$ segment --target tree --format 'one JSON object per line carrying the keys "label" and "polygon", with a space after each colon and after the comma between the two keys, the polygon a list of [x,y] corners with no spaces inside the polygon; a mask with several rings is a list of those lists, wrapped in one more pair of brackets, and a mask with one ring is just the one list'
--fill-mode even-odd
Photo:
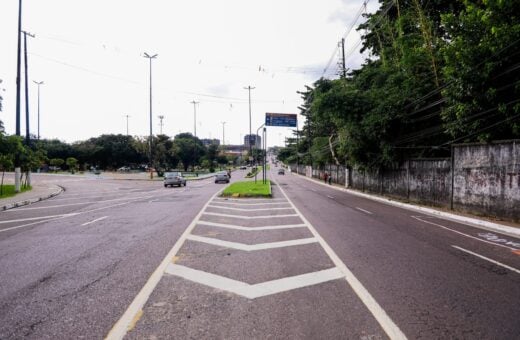
{"label": "tree", "polygon": [[3,193],[3,187],[5,171],[13,169],[14,163],[14,158],[16,153],[21,153],[24,149],[20,136],[5,136],[4,133],[0,132],[0,167],[2,172],[2,176],[0,184],[0,195],[4,194]]}
{"label": "tree", "polygon": [[449,42],[442,50],[445,61],[443,72],[447,85],[442,91],[447,103],[442,115],[447,130],[454,141],[488,141],[492,139],[501,139],[518,138],[520,134],[520,105],[519,101],[520,91],[518,84],[520,73],[518,66],[520,61],[520,2],[516,1],[489,0],[484,1],[467,0],[461,13],[448,13],[442,17]]}
{"label": "tree", "polygon": [[60,158],[52,158],[54,159],[50,159],[50,161],[49,161],[51,166],[55,167],[55,171],[56,171],[61,168],[61,167],[64,163],[64,160]]}
{"label": "tree", "polygon": [[74,174],[74,173],[77,168],[78,161],[76,158],[72,157],[68,157],[65,162],[72,174]]}
{"label": "tree", "polygon": [[191,166],[193,170],[195,166],[205,154],[205,148],[202,143],[198,138],[194,136],[189,133],[182,133],[175,136],[172,147],[174,155],[178,157],[182,163],[185,171]]}

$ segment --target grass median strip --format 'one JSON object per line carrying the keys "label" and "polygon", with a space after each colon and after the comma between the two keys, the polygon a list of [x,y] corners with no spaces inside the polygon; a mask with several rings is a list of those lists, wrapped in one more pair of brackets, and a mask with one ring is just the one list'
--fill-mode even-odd
{"label": "grass median strip", "polygon": [[261,181],[245,181],[236,182],[228,186],[223,192],[222,196],[243,197],[271,197],[271,184],[268,179],[265,184]]}

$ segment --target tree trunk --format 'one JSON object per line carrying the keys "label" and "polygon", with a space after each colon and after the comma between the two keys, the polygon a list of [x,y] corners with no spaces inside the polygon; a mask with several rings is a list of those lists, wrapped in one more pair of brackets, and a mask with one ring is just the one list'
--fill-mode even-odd
{"label": "tree trunk", "polygon": [[3,170],[2,173],[2,177],[0,187],[0,196],[4,195],[3,194],[3,186],[4,180],[5,170]]}

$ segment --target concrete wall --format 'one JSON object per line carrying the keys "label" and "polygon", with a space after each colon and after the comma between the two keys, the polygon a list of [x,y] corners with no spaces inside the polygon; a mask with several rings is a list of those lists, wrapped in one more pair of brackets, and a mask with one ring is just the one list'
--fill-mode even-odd
{"label": "concrete wall", "polygon": [[365,171],[361,169],[332,165],[298,171],[307,176],[311,172],[313,177],[322,179],[325,172],[331,175],[333,182],[358,190],[411,201],[417,203],[450,208],[452,199],[452,179],[453,181],[453,208],[460,211],[503,218],[509,220],[520,221],[520,140],[498,142],[490,144],[469,144],[453,146],[453,161],[454,167],[453,178],[451,169],[452,159],[414,159],[377,171]]}
{"label": "concrete wall", "polygon": [[461,145],[454,147],[454,208],[464,211],[506,218],[520,221],[520,141],[512,141],[490,144]]}

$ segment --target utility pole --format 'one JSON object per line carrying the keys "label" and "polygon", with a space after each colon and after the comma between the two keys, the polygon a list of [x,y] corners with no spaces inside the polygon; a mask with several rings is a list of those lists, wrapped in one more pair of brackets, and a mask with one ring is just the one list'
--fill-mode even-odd
{"label": "utility pole", "polygon": [[27,46],[27,36],[31,37],[35,37],[36,36],[26,31],[22,31],[22,32],[24,36],[24,58],[25,80],[25,100],[26,118],[25,116],[26,122],[26,144],[28,147],[30,143],[30,139],[29,112],[29,101],[28,78],[28,69]]}
{"label": "utility pole", "polygon": [[221,122],[222,126],[222,135],[223,133],[222,144],[224,147],[225,143],[225,126],[226,122]]}
{"label": "utility pole", "polygon": [[346,70],[345,53],[345,38],[342,38],[341,42],[342,58],[342,78],[346,79]]}
{"label": "utility pole", "polygon": [[[17,49],[17,67],[16,90],[16,135],[20,137],[20,89],[21,57],[21,32],[22,10],[22,0],[19,0],[18,28],[17,33],[18,42]],[[20,167],[20,156],[17,150],[15,157],[15,192],[21,192],[20,181],[21,170]]]}
{"label": "utility pole", "polygon": [[[24,57],[25,79],[25,94],[26,124],[26,147],[30,148],[30,123],[29,118],[30,120],[29,107],[29,98],[28,75],[28,69],[27,46],[27,36],[34,38],[34,35],[26,31],[21,31],[24,35]],[[31,186],[31,172],[29,167],[26,174],[26,182],[29,187]]]}
{"label": "utility pole", "polygon": [[159,125],[160,127],[160,133],[162,136],[163,132],[163,123],[164,115],[159,115],[158,117],[160,121]]}
{"label": "utility pole", "polygon": [[194,100],[189,103],[192,103],[194,106],[194,134],[195,138],[197,136],[196,129],[196,105],[200,103]]}
{"label": "utility pole", "polygon": [[[251,125],[251,90],[255,89],[255,87],[247,86],[249,87],[244,87],[244,89],[247,89],[249,93],[249,155],[252,156],[252,149],[251,140],[252,136]],[[255,137],[255,146],[256,144],[256,135]]]}
{"label": "utility pole", "polygon": [[38,82],[33,80],[34,83],[37,84],[38,92],[38,101],[37,122],[38,120],[37,129],[37,138],[39,141],[40,137],[40,85],[42,85],[45,83],[42,81]]}
{"label": "utility pole", "polygon": [[124,115],[125,118],[126,116],[126,135],[129,136],[129,119],[131,116],[127,114],[128,115]]}
{"label": "utility pole", "polygon": [[[150,120],[150,124],[149,129],[150,127],[149,146],[149,167],[151,168],[153,164],[152,151],[152,143],[153,139],[152,130],[152,59],[154,59],[159,55],[157,54],[151,56],[147,53],[145,51],[144,56],[144,57],[149,59],[149,75],[150,79],[149,90],[149,108],[150,110],[149,114]],[[153,173],[150,169],[150,177],[152,180],[153,176]]]}

